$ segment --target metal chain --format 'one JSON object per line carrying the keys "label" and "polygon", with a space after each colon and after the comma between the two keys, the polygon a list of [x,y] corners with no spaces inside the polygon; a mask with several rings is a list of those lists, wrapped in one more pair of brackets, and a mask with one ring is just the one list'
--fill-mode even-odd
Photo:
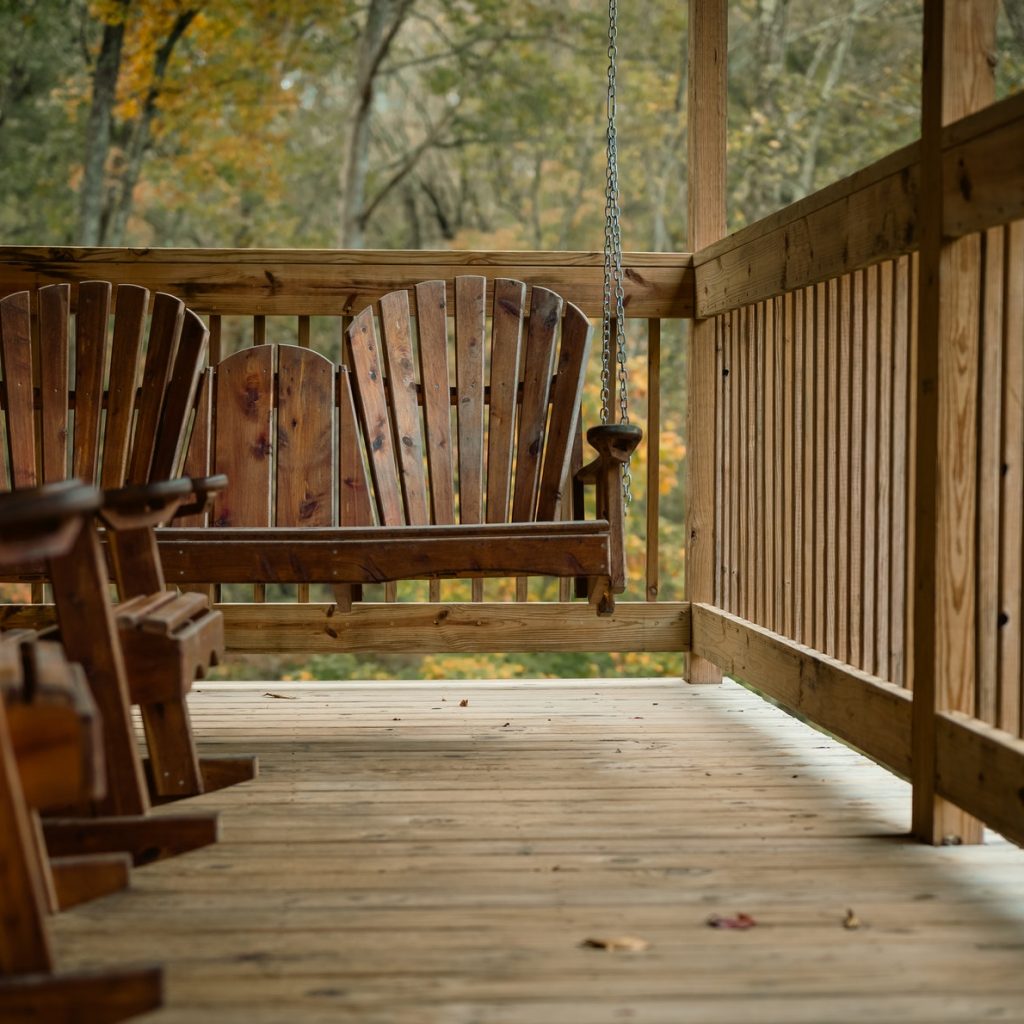
{"label": "metal chain", "polygon": [[[620,424],[628,424],[628,378],[624,321],[624,287],[620,217],[616,120],[617,102],[617,0],[609,0],[607,120],[607,168],[605,198],[604,271],[602,337],[601,403],[601,422],[606,425],[610,420],[612,331],[614,326]],[[627,508],[632,500],[629,461],[623,466],[623,495]]]}

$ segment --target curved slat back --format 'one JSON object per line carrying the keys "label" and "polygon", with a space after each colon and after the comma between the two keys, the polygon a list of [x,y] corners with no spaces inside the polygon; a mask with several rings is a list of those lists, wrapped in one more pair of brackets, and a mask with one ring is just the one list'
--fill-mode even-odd
{"label": "curved slat back", "polygon": [[483,522],[483,511],[484,367],[485,309],[486,279],[478,276],[456,277],[456,370],[459,485],[459,515],[461,524],[478,524]]}
{"label": "curved slat back", "polygon": [[384,295],[380,303],[385,359],[389,388],[391,423],[394,435],[407,523],[411,525],[429,524],[422,427],[417,393],[418,385],[415,359],[412,348],[408,294],[405,290]]}
{"label": "curved slat back", "polygon": [[97,478],[101,416],[103,404],[109,318],[112,288],[109,282],[97,281],[86,281],[79,286],[75,339],[75,408],[72,455],[72,475],[87,482],[94,482]]}
{"label": "curved slat back", "polygon": [[164,292],[155,296],[133,444],[129,459],[126,483],[143,483],[150,479],[150,473],[163,406],[163,402],[174,364],[184,321],[185,308],[181,300]]}
{"label": "curved slat back", "polygon": [[486,518],[488,523],[502,523],[508,520],[519,374],[525,283],[506,279],[497,279],[494,283],[490,370],[489,380],[490,398],[487,431],[487,487]]}
{"label": "curved slat back", "polygon": [[200,317],[191,310],[185,310],[181,334],[174,362],[166,388],[159,417],[149,478],[155,480],[172,478],[176,475],[181,457],[189,417],[195,402],[208,348],[209,332]]}
{"label": "curved slat back", "polygon": [[272,457],[273,366],[274,346],[263,345],[242,350],[222,361],[217,370],[215,393],[215,471],[227,474],[230,486],[215,498],[211,521],[220,526],[271,526]]}
{"label": "curved slat back", "polygon": [[593,332],[591,323],[579,308],[569,302],[562,324],[562,336],[551,394],[551,413],[537,508],[537,519],[543,521],[555,519],[572,458],[574,440],[577,435],[585,373]]}
{"label": "curved slat back", "polygon": [[40,401],[41,413],[40,431],[43,483],[65,480],[67,471],[69,340],[68,336],[70,297],[70,287],[66,283],[42,287],[39,292]]}
{"label": "curved slat back", "polygon": [[532,294],[523,379],[523,389],[517,445],[515,483],[511,521],[517,522],[534,520],[536,511],[538,486],[543,455],[553,366],[557,335],[563,304],[560,296],[546,289],[535,287]]}
{"label": "curved slat back", "polygon": [[348,333],[350,355],[352,360],[357,409],[364,433],[380,523],[389,526],[404,525],[406,520],[394,450],[392,425],[379,342],[372,307],[368,307],[355,317]]}
{"label": "curved slat back", "polygon": [[334,526],[335,522],[333,499],[333,445],[334,365],[322,355],[308,349],[281,345],[278,349],[278,403],[277,408],[275,522],[277,526]]}
{"label": "curved slat back", "polygon": [[18,292],[0,300],[0,364],[6,397],[3,412],[7,452],[8,474],[3,485],[16,488],[36,486],[37,480],[32,378],[32,358],[29,292]]}
{"label": "curved slat back", "polygon": [[423,392],[427,460],[429,468],[432,522],[436,524],[453,524],[455,520],[454,488],[451,439],[450,384],[448,349],[446,289],[443,280],[418,283],[415,289],[416,296],[420,370]]}
{"label": "curved slat back", "polygon": [[118,287],[115,302],[115,318],[111,356],[108,406],[104,436],[101,483],[104,488],[115,488],[124,481],[130,442],[149,297],[149,290],[131,284]]}

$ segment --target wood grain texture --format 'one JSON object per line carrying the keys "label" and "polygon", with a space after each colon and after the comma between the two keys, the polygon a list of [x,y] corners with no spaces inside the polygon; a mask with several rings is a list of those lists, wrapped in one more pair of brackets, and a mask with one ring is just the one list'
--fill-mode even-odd
{"label": "wood grain texture", "polygon": [[34,486],[38,482],[35,437],[35,418],[33,408],[33,383],[29,293],[20,292],[0,300],[0,370],[2,370],[5,399],[3,410],[6,444],[7,480],[13,488]]}
{"label": "wood grain texture", "polygon": [[427,461],[430,475],[430,523],[455,523],[454,475],[450,406],[450,383],[446,288],[443,280],[417,283],[416,293],[419,367],[423,393]]}
{"label": "wood grain texture", "polygon": [[485,303],[486,283],[484,278],[477,276],[461,276],[456,279],[456,384],[459,397],[457,409],[459,484],[459,522],[473,524],[483,522],[483,480],[484,456],[482,448],[484,416]]}
{"label": "wood grain texture", "polygon": [[[68,456],[67,445],[69,425],[68,416],[69,368],[69,318],[70,288],[65,284],[40,289],[38,294],[39,338],[40,441],[42,465],[42,482],[46,483],[66,479],[68,470]],[[108,436],[112,433],[111,414],[108,410],[106,431]]]}
{"label": "wood grain texture", "polygon": [[[602,305],[603,255],[599,252],[507,252],[360,250],[46,248],[0,246],[0,295],[48,283],[75,282],[98,277],[117,283],[132,283],[181,296],[192,309],[204,315],[354,315],[388,293],[427,279],[444,280],[449,289],[462,274],[480,275],[486,283],[488,301],[492,299],[495,279],[512,278],[568,295],[590,316],[600,316]],[[693,272],[690,254],[624,253],[625,297],[629,317],[687,317],[693,313]]]}
{"label": "wood grain texture", "polygon": [[107,339],[112,285],[104,281],[85,281],[79,286],[75,339],[75,382],[76,402],[73,437],[72,475],[87,482],[94,482],[97,478],[97,470],[101,414],[107,358]]}

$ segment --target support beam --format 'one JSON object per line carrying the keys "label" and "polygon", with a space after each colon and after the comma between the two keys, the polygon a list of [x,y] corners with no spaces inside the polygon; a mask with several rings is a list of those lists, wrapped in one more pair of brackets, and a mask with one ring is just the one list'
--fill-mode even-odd
{"label": "support beam", "polygon": [[[689,0],[687,113],[688,123],[687,206],[689,245],[694,252],[722,238],[726,231],[726,140],[728,69],[728,0]],[[688,601],[713,603],[715,568],[715,403],[718,390],[715,379],[716,339],[714,319],[690,322],[688,364],[687,486],[685,588]],[[691,653],[685,678],[692,683],[713,683],[722,681],[719,668]]]}
{"label": "support beam", "polygon": [[943,222],[944,166],[942,156],[942,127],[994,101],[994,71],[990,58],[995,45],[996,0],[936,0],[925,5],[919,226],[921,235],[920,329],[915,381],[917,404],[914,510],[913,725],[913,832],[930,843],[981,841],[982,824],[936,794],[936,715],[950,711],[973,715],[975,665],[976,511],[979,312],[977,291],[981,254],[977,235],[947,242]]}

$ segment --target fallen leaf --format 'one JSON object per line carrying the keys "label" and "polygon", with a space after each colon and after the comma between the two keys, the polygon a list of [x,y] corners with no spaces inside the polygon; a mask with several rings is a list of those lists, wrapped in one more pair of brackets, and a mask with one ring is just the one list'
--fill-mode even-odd
{"label": "fallen leaf", "polygon": [[459,707],[467,707],[469,704],[469,700],[467,699],[461,699],[459,702]]}
{"label": "fallen leaf", "polygon": [[611,951],[638,952],[644,951],[650,948],[650,942],[640,937],[626,935],[606,938],[587,938],[581,943],[581,947]]}
{"label": "fallen leaf", "polygon": [[299,698],[292,696],[288,696],[276,693],[270,692],[265,692],[262,696],[276,699],[291,700],[296,700]]}
{"label": "fallen leaf", "polygon": [[742,912],[733,917],[726,917],[718,915],[711,915],[706,922],[709,927],[728,930],[746,930],[756,926],[757,922],[751,915]]}
{"label": "fallen leaf", "polygon": [[852,909],[848,909],[845,917],[843,921],[843,927],[848,930],[854,930],[859,929],[861,922]]}
{"label": "fallen leaf", "polygon": [[402,719],[398,717],[394,717],[393,716],[392,721],[401,721]]}
{"label": "fallen leaf", "polygon": [[510,722],[505,722],[502,727],[502,728],[506,728],[510,726]]}

